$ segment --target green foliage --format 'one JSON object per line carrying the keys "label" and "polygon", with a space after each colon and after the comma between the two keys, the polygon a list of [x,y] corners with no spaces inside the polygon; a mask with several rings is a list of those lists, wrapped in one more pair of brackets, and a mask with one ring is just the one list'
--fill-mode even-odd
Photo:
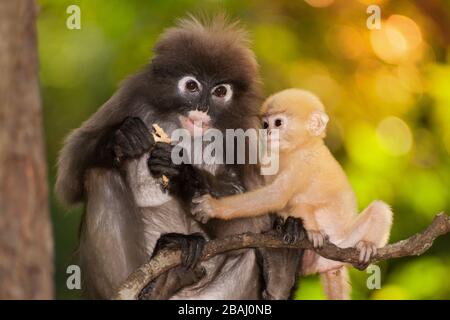
{"label": "green foliage", "polygon": [[[188,13],[211,15],[225,11],[233,18],[239,19],[250,31],[259,63],[266,95],[287,87],[301,87],[314,91],[324,101],[331,119],[327,143],[348,174],[362,208],[375,199],[383,199],[392,205],[395,213],[391,242],[405,238],[425,227],[436,213],[449,210],[450,204],[450,65],[448,61],[448,48],[442,44],[439,29],[431,26],[429,17],[409,2],[380,1],[382,10],[382,30],[371,31],[366,28],[366,4],[361,0],[336,1],[325,8],[315,8],[302,1],[204,1],[182,0],[175,1],[63,0],[41,0],[38,28],[42,91],[50,185],[54,184],[57,153],[69,131],[77,127],[111,96],[120,81],[148,62],[152,55],[151,49],[163,30]],[[365,287],[366,272],[352,271],[354,299],[450,299],[448,275],[450,263],[450,236],[443,238],[423,257],[394,260],[382,265],[382,289],[371,291]],[[58,298],[77,298],[78,294],[65,288],[65,270],[76,248],[78,224],[82,209],[71,210],[68,214],[51,194],[51,205],[56,243],[56,285]],[[318,276],[303,278],[296,299],[323,299]],[[77,3],[81,9],[81,30],[66,29],[66,7]],[[449,16],[449,5],[441,2],[442,10]]]}

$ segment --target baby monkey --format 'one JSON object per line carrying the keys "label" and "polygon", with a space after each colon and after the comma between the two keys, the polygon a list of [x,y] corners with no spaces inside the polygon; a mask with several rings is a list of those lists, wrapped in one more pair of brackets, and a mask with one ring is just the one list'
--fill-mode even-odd
{"label": "baby monkey", "polygon": [[[322,247],[326,236],[333,243],[341,247],[355,247],[360,251],[359,260],[364,266],[376,252],[378,248],[384,246],[388,240],[392,223],[392,212],[389,206],[381,201],[373,201],[362,213],[358,215],[355,195],[344,171],[324,143],[325,131],[329,119],[320,100],[312,93],[298,89],[287,89],[269,97],[262,106],[263,126],[267,131],[268,140],[267,145],[272,150],[279,146],[279,169],[276,175],[264,176],[264,186],[249,192],[218,199],[212,198],[209,194],[193,199],[192,213],[199,221],[206,222],[209,218],[228,219],[256,216],[274,212],[285,218],[290,216],[302,219],[309,239],[315,248]],[[320,273],[326,296],[330,299],[349,299],[350,288],[346,266],[341,262],[329,260],[321,257],[311,250],[307,250],[304,255],[301,274],[306,275],[316,273]],[[278,129],[278,136],[272,133]]]}

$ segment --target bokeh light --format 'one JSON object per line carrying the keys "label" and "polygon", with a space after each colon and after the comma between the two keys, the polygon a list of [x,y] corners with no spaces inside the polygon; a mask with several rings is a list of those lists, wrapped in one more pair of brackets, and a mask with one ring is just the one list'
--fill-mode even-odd
{"label": "bokeh light", "polygon": [[402,15],[392,15],[386,20],[382,21],[381,28],[380,30],[372,30],[370,36],[372,47],[376,55],[381,59],[389,63],[398,64],[396,63],[406,62],[410,63],[420,58],[421,54],[422,35],[419,27],[413,19]]}
{"label": "bokeh light", "polygon": [[380,122],[377,128],[377,136],[378,140],[385,151],[386,150],[390,154],[396,156],[404,155],[410,151],[413,143],[412,134],[410,129],[406,123],[401,119],[397,117],[392,116],[384,119]]}

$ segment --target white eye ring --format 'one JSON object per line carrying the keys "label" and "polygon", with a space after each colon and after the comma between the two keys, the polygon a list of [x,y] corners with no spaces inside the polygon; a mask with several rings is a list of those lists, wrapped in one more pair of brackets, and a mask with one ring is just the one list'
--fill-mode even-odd
{"label": "white eye ring", "polygon": [[[214,99],[223,100],[221,101],[227,102],[231,99],[233,95],[232,86],[229,84],[222,84],[215,86],[211,91],[211,93]],[[219,96],[215,93],[218,88],[221,88],[219,87],[224,87],[226,91],[224,95],[223,96]]]}
{"label": "white eye ring", "polygon": [[[179,92],[183,93],[188,93],[192,94],[193,93],[197,93],[201,91],[202,87],[200,83],[195,77],[191,76],[185,76],[179,80],[178,83],[178,88]],[[196,83],[197,87],[197,89],[195,90],[190,90],[187,88],[187,84],[191,81],[193,81]]]}

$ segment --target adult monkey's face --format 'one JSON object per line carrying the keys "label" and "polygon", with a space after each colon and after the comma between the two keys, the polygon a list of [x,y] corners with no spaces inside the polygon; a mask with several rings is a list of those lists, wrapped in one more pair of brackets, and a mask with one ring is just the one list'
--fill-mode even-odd
{"label": "adult monkey's face", "polygon": [[164,113],[175,115],[179,118],[180,125],[194,134],[194,127],[198,126],[196,132],[201,132],[209,128],[226,129],[247,128],[252,127],[260,104],[259,93],[258,68],[254,55],[248,47],[248,42],[245,32],[234,25],[227,25],[223,18],[217,18],[206,27],[194,19],[181,21],[178,27],[169,29],[165,32],[155,48],[155,56],[152,61],[151,70],[154,82],[153,86],[158,93],[151,93],[158,98],[154,105]]}

